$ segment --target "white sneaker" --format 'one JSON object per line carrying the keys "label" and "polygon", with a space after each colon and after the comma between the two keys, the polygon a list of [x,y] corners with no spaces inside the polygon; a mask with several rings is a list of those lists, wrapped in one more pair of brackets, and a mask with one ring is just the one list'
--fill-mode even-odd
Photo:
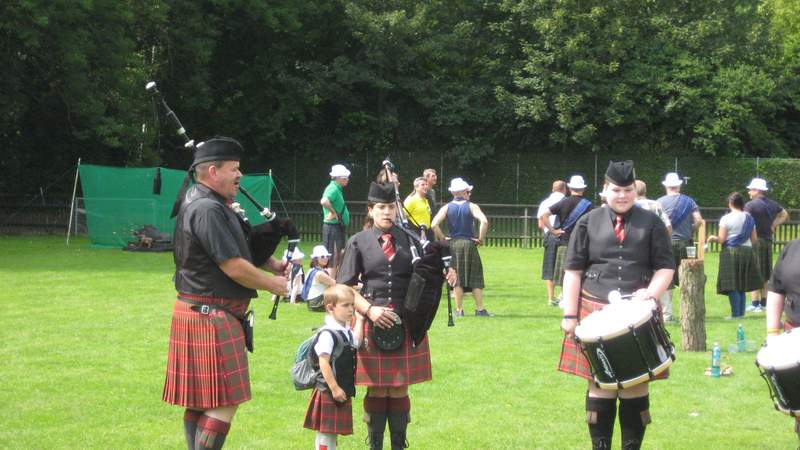
{"label": "white sneaker", "polygon": [[751,302],[746,308],[746,312],[755,312],[757,308],[760,309],[760,306],[753,305]]}
{"label": "white sneaker", "polygon": [[764,311],[763,310],[761,306],[757,306],[753,308],[752,312],[756,313],[760,313]]}

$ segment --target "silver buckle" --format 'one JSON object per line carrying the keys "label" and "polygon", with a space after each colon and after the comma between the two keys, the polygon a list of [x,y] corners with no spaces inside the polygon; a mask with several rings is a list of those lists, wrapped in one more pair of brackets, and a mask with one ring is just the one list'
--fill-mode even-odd
{"label": "silver buckle", "polygon": [[201,305],[200,310],[199,312],[202,314],[209,314],[211,309],[209,305]]}

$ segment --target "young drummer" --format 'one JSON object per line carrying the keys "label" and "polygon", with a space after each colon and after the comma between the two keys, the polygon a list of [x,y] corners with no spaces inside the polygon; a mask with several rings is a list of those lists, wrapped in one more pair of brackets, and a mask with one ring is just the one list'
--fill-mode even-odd
{"label": "young drummer", "polygon": [[[558,370],[589,379],[586,401],[587,418],[593,449],[609,449],[619,400],[619,414],[622,437],[622,448],[626,450],[640,449],[646,426],[650,422],[648,383],[639,384],[619,391],[599,389],[593,382],[588,362],[574,339],[574,333],[580,319],[608,304],[609,291],[617,290],[624,294],[633,294],[633,301],[652,300],[656,302],[670,283],[675,267],[669,238],[664,223],[656,214],[634,206],[637,195],[634,186],[635,175],[632,160],[610,163],[605,176],[608,185],[605,191],[608,207],[594,209],[579,220],[571,236],[564,264],[565,270],[563,289],[564,314],[561,326],[565,333]],[[659,377],[667,377],[664,371]]]}
{"label": "young drummer", "polygon": [[[363,316],[358,315],[353,330],[349,326],[354,314],[354,291],[349,287],[342,285],[333,285],[324,291],[324,305],[327,313],[323,330],[329,330],[333,333],[321,332],[313,349],[318,358],[321,373],[325,381],[313,389],[303,427],[317,431],[315,446],[316,450],[335,450],[337,445],[337,435],[352,435],[352,407],[351,400],[355,393],[355,353],[361,341],[363,326]],[[336,358],[332,360],[336,343],[331,333],[340,334],[343,347]]]}

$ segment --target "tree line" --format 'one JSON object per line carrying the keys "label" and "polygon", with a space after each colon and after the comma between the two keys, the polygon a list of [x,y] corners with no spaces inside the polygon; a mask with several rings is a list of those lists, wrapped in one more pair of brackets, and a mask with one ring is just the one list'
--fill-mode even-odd
{"label": "tree line", "polygon": [[32,193],[71,170],[79,157],[92,164],[186,167],[191,158],[143,86],[154,79],[194,139],[223,134],[239,138],[247,149],[247,167],[263,167],[296,154],[302,159],[361,159],[365,152],[442,152],[453,167],[477,167],[505,152],[535,153],[553,159],[564,153],[611,156],[617,153],[781,157],[798,157],[800,147],[800,3],[793,0],[497,0],[484,2],[385,0],[298,1],[214,0],[98,0],[79,2],[29,0],[4,3],[0,20],[3,48],[0,66],[0,133],[8,151],[0,163],[6,176],[0,178],[0,193]]}

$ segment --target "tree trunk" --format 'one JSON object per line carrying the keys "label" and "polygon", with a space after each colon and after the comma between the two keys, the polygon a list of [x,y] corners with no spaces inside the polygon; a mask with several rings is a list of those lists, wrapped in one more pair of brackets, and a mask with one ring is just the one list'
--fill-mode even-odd
{"label": "tree trunk", "polygon": [[705,309],[704,296],[704,290],[706,279],[704,272],[704,261],[700,259],[683,259],[679,268],[680,293],[681,351],[706,351]]}

